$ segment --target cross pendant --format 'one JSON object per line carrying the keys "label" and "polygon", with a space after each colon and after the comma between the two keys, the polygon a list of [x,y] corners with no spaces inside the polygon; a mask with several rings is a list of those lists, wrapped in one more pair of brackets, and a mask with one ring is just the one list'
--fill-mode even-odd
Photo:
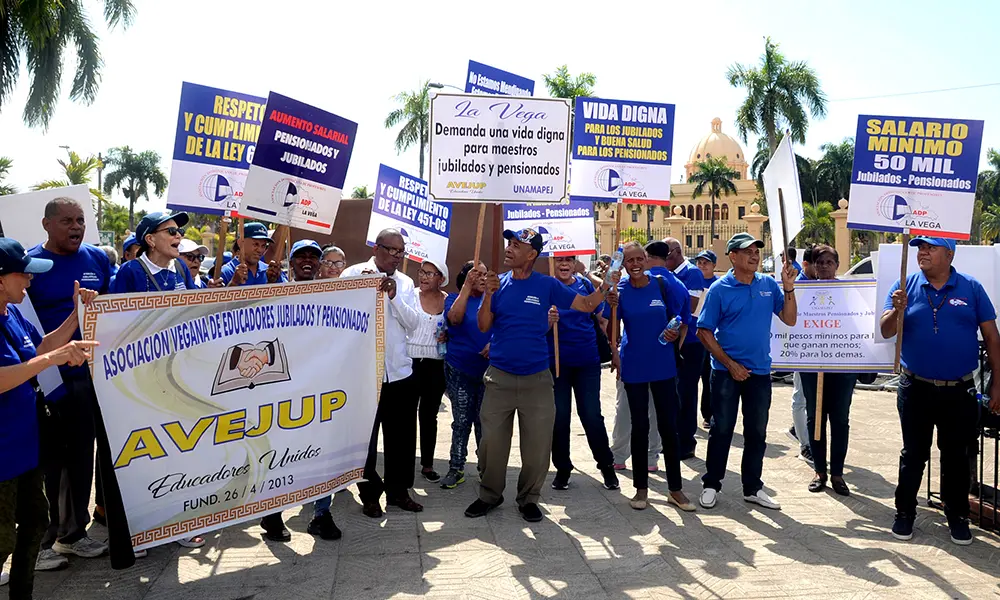
{"label": "cross pendant", "polygon": [[934,333],[937,334],[938,332],[938,327],[936,326],[934,326]]}

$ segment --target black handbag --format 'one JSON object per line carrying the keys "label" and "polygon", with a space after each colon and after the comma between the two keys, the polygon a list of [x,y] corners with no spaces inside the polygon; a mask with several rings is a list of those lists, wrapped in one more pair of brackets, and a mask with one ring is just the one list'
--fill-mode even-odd
{"label": "black handbag", "polygon": [[[655,278],[659,287],[667,318],[668,324],[676,316],[671,312],[667,294],[666,285],[662,277],[656,275]],[[680,350],[680,346],[681,338],[680,336],[672,343],[676,364],[676,368],[679,375],[683,360]]]}

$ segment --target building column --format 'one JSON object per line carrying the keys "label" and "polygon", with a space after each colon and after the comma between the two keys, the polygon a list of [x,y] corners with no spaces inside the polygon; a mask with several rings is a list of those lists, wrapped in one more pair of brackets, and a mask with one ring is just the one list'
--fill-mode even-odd
{"label": "building column", "polygon": [[202,243],[208,250],[209,256],[215,256],[216,254],[215,250],[217,235],[214,234],[207,230],[201,234],[202,239]]}
{"label": "building column", "polygon": [[838,203],[839,210],[831,212],[831,216],[835,221],[835,248],[840,257],[840,265],[838,269],[838,274],[845,274],[850,267],[852,255],[850,231],[847,226],[848,208],[848,201],[842,198]]}
{"label": "building column", "polygon": [[596,224],[598,235],[598,254],[613,254],[614,250],[615,234],[615,218],[616,210],[620,205],[615,204],[607,208],[600,208],[595,205],[597,217]]}
{"label": "building column", "polygon": [[[760,206],[755,202],[750,205],[748,213],[744,215],[743,220],[746,224],[747,232],[756,239],[762,240],[762,235],[763,223],[768,220],[768,217],[760,214]],[[759,269],[763,269],[763,260],[761,260]],[[774,260],[779,260],[776,256]]]}
{"label": "building column", "polygon": [[680,241],[682,248],[684,248],[685,244],[683,236],[683,226],[691,221],[687,217],[683,215],[683,209],[679,206],[672,207],[672,215],[663,220],[669,228],[669,236]]}

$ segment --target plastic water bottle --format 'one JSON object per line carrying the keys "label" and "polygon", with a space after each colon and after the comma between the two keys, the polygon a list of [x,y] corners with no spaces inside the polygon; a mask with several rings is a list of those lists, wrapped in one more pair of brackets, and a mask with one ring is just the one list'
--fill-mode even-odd
{"label": "plastic water bottle", "polygon": [[679,316],[675,316],[668,324],[666,328],[659,336],[658,341],[663,345],[667,345],[671,343],[667,340],[666,335],[667,331],[674,331],[678,330],[681,326],[681,320]]}
{"label": "plastic water bottle", "polygon": [[991,401],[990,397],[988,395],[980,393],[976,393],[976,399],[979,404],[985,407],[988,407]]}
{"label": "plastic water bottle", "polygon": [[437,352],[440,357],[445,357],[447,350],[447,342],[445,341],[446,327],[445,323],[443,320],[438,323],[436,335],[437,341]]}
{"label": "plastic water bottle", "polygon": [[611,274],[620,271],[623,263],[623,250],[621,246],[613,253],[611,265],[605,274],[604,281],[607,285],[612,285]]}

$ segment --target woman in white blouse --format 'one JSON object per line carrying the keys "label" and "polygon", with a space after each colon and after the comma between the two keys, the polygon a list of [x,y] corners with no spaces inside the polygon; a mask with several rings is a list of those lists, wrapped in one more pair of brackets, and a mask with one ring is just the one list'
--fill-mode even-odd
{"label": "woman in white blouse", "polygon": [[440,480],[440,475],[432,468],[437,430],[437,417],[445,388],[444,363],[445,346],[444,341],[444,305],[447,295],[441,288],[449,282],[448,269],[442,260],[440,265],[430,260],[424,260],[418,270],[418,312],[420,317],[419,326],[407,337],[407,353],[413,360],[413,374],[419,402],[418,414],[420,434],[420,453],[421,475],[433,484]]}

